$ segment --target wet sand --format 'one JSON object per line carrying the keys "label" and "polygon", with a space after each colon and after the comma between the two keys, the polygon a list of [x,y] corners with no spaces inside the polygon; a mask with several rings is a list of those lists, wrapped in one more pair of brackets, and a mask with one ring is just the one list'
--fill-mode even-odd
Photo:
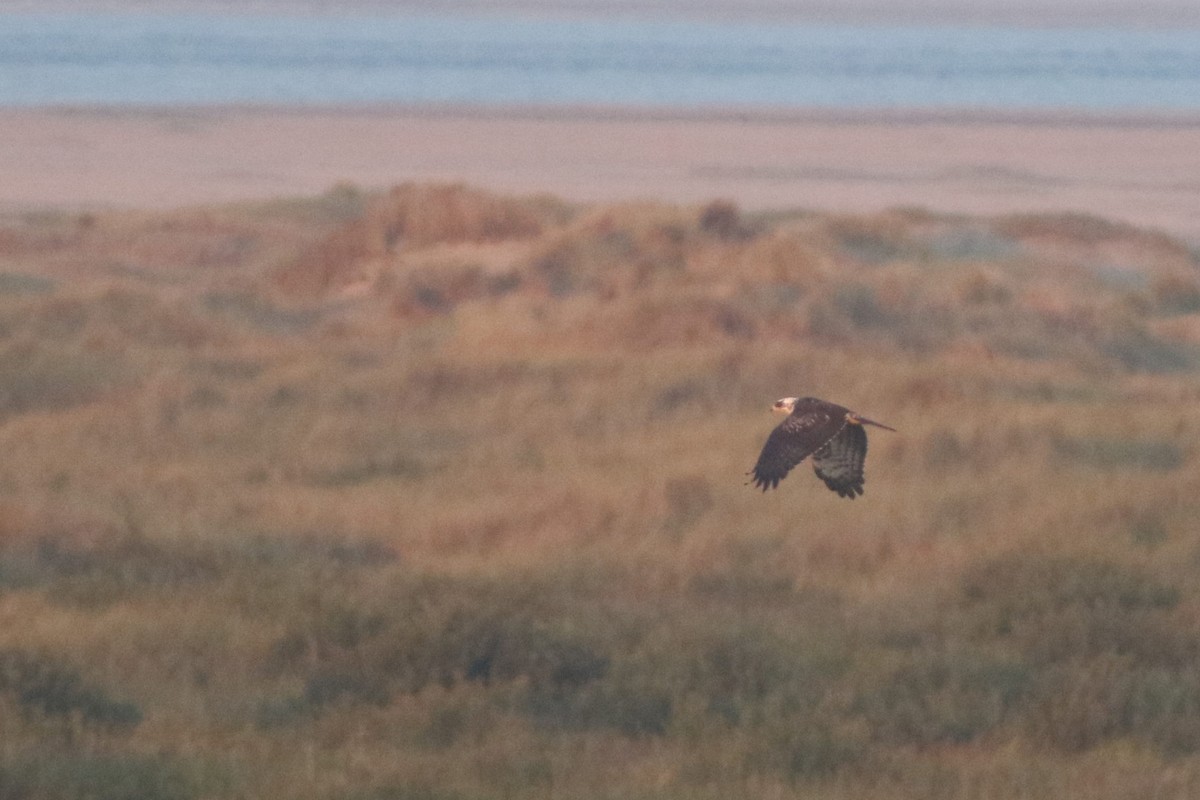
{"label": "wet sand", "polygon": [[377,188],[405,181],[461,181],[506,192],[551,192],[574,200],[658,199],[680,203],[727,197],[750,209],[776,207],[868,212],[899,205],[970,214],[1057,211],[1088,213],[1157,228],[1200,242],[1200,116],[1091,116],[1062,113],[995,114],[963,112],[774,112],[411,108],[334,109],[206,108],[173,110],[0,109],[0,208],[159,208],[318,193],[341,181]]}

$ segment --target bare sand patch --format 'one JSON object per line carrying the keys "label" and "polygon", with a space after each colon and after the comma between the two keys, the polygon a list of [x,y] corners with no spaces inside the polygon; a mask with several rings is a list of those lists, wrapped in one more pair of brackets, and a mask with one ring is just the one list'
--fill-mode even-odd
{"label": "bare sand patch", "polygon": [[0,111],[0,145],[5,163],[0,202],[4,207],[168,207],[319,192],[342,180],[372,188],[410,180],[460,181],[507,192],[550,192],[581,201],[651,198],[685,203],[724,196],[748,208],[795,207],[842,211],[869,211],[900,205],[971,214],[1060,211],[1096,214],[1200,240],[1200,118],[927,112],[655,112],[634,110],[397,108],[348,109],[200,108],[175,110],[15,109]]}

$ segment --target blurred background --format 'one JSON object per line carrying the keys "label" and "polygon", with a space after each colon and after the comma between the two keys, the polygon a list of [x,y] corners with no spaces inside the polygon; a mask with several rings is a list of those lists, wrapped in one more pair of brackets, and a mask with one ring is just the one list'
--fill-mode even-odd
{"label": "blurred background", "polygon": [[[0,798],[474,800],[497,798],[1185,798],[1200,795],[1200,182],[1200,20],[1192,3],[777,3],[549,2],[508,4],[210,4],[0,5],[0,443]],[[865,495],[849,503],[830,492],[803,466],[765,495],[744,483],[773,424],[770,404],[786,395],[818,395],[899,429],[871,430]]]}

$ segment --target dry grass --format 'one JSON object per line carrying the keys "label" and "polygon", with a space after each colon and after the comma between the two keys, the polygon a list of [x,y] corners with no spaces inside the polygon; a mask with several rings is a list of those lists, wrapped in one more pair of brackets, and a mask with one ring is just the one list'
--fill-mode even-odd
{"label": "dry grass", "polygon": [[[890,798],[1188,797],[1200,790],[1200,496],[1197,478],[1198,266],[1185,247],[1158,235],[1084,218],[945,219],[910,210],[863,218],[744,214],[730,204],[569,208],[550,199],[504,199],[460,187],[406,186],[376,198],[343,186],[318,199],[167,214],[9,217],[0,229],[0,647],[0,797],[187,798]],[[766,496],[742,484],[772,421],[768,404],[797,391],[839,400],[901,429],[873,435],[866,496],[849,504],[801,470]]]}

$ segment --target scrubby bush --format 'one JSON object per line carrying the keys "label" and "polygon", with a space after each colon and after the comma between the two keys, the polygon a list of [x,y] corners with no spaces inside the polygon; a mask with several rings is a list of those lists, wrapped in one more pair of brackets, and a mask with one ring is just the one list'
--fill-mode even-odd
{"label": "scrubby bush", "polygon": [[742,219],[741,214],[736,204],[727,200],[716,200],[707,204],[701,209],[698,221],[699,229],[703,232],[721,239],[730,240],[736,240],[748,237],[752,233]]}
{"label": "scrubby bush", "polygon": [[1072,460],[1088,466],[1103,469],[1121,469],[1159,471],[1175,470],[1185,462],[1185,454],[1179,444],[1168,440],[1144,440],[1098,437],[1094,438],[1059,438],[1054,441],[1054,451],[1062,458]]}
{"label": "scrubby bush", "polygon": [[52,346],[31,342],[16,342],[0,348],[0,415],[6,416],[34,412],[53,412],[67,409],[95,401],[106,391],[121,385],[133,377],[124,359],[113,353],[88,353],[71,346]]}
{"label": "scrubby bush", "polygon": [[132,702],[114,700],[102,688],[88,684],[76,668],[58,659],[16,649],[2,649],[0,653],[0,695],[10,695],[23,713],[61,720],[65,724],[77,716],[85,724],[114,730],[136,727],[142,718],[142,711]]}
{"label": "scrubby bush", "polygon": [[855,701],[855,710],[864,716],[876,740],[907,746],[972,742],[996,730],[1018,714],[1032,680],[1032,669],[1018,661],[988,656],[985,652],[964,644],[949,652],[914,654],[911,661],[893,671],[877,686],[859,694]]}
{"label": "scrubby bush", "polygon": [[349,794],[340,793],[330,796],[328,800],[475,800],[475,795],[466,795],[452,790],[437,788],[420,783],[405,785],[386,785],[359,791],[354,791]]}
{"label": "scrubby bush", "polygon": [[433,684],[450,688],[462,682],[477,682],[485,685],[521,683],[537,696],[572,692],[606,675],[610,659],[583,638],[517,609],[495,609],[459,604],[462,598],[453,598],[451,607],[422,607],[414,596],[405,603],[401,614],[347,608],[324,610],[310,630],[291,632],[273,644],[269,661],[275,672],[306,674],[305,704],[316,711],[335,700],[384,704],[393,692],[418,692]]}
{"label": "scrubby bush", "polygon": [[1200,282],[1194,277],[1176,274],[1158,276],[1151,285],[1155,306],[1164,313],[1177,314],[1190,314],[1200,312]]}
{"label": "scrubby bush", "polygon": [[51,601],[86,606],[104,606],[141,591],[179,587],[215,579],[219,571],[215,554],[170,547],[141,535],[107,533],[85,542],[68,535],[47,535],[33,542],[7,548],[5,563],[0,569],[0,585],[45,588]]}
{"label": "scrubby bush", "polygon": [[969,623],[977,636],[1012,643],[1032,672],[1023,713],[1033,734],[1063,748],[1082,749],[1115,737],[1132,736],[1172,750],[1200,748],[1200,726],[1193,725],[1195,703],[1200,694],[1200,672],[1193,667],[1200,654],[1200,632],[1189,628],[1173,613],[1181,596],[1176,588],[1130,568],[1106,562],[1081,559],[1027,559],[1012,557],[987,562],[968,572],[963,583]]}
{"label": "scrubby bush", "polygon": [[161,757],[131,756],[82,756],[42,755],[0,761],[0,796],[6,800],[35,800],[52,797],[62,800],[190,800],[226,790],[231,782],[214,770]]}

